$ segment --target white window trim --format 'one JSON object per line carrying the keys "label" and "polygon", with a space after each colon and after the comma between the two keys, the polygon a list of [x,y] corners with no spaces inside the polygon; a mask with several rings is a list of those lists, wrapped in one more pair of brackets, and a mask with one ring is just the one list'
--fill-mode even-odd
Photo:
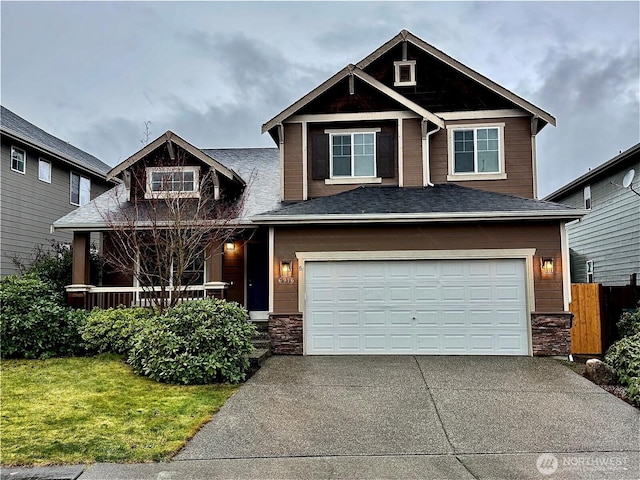
{"label": "white window trim", "polygon": [[[379,128],[355,128],[351,129],[325,129],[324,133],[329,135],[329,156],[330,178],[325,180],[325,184],[347,184],[370,183],[381,183],[382,179],[377,176],[377,159],[376,144],[377,134],[382,130]],[[373,158],[374,176],[357,176],[352,174],[355,172],[354,158],[353,135],[358,133],[369,134],[374,134],[374,151]],[[348,176],[338,176],[334,177],[333,170],[333,136],[345,136],[351,134],[351,169],[352,175]]]}
{"label": "white window trim", "polygon": [[[200,198],[200,167],[196,166],[174,166],[170,167],[146,167],[146,178],[145,199],[176,198]],[[194,173],[194,191],[178,191],[174,192],[168,191],[151,191],[151,183],[152,173],[159,172],[165,173],[168,172],[186,172],[190,171]]]}
{"label": "white window trim", "polygon": [[[505,123],[472,123],[470,124],[459,124],[447,126],[448,146],[448,170],[447,181],[471,181],[494,180],[503,180],[508,178],[505,170],[504,131]],[[474,130],[474,169],[477,162],[477,149],[475,145],[477,138],[475,130],[486,128],[498,128],[499,171],[497,172],[455,173],[454,138],[454,132],[460,130]]]}
{"label": "white window trim", "polygon": [[[39,158],[38,165],[38,179],[43,182],[51,184],[52,170],[52,162],[42,158]],[[49,178],[47,179],[41,177],[41,171],[40,167],[41,163],[45,163],[49,165]]]}
{"label": "white window trim", "polygon": [[[84,205],[80,202],[81,197],[82,181],[83,178],[89,182],[89,198],[90,196],[91,183],[91,179],[78,173],[71,171],[69,178],[69,187],[70,197],[69,195],[70,204],[76,206],[80,206]],[[73,188],[73,181],[72,179],[73,175],[77,175],[79,177],[79,181],[78,188],[79,188],[78,195],[78,203],[72,202]],[[90,202],[90,197],[88,203]]]}
{"label": "white window trim", "polygon": [[[416,76],[415,72],[416,60],[407,60],[403,61],[394,61],[394,86],[416,86]],[[400,81],[400,69],[404,66],[410,66],[410,81]]]}
{"label": "white window trim", "polygon": [[[10,158],[10,166],[12,171],[23,174],[23,175],[26,174],[27,159],[27,155],[25,150],[18,147],[16,147],[12,145],[11,147]],[[14,168],[13,165],[13,156],[14,150],[22,152],[23,156],[23,170],[19,170]]]}

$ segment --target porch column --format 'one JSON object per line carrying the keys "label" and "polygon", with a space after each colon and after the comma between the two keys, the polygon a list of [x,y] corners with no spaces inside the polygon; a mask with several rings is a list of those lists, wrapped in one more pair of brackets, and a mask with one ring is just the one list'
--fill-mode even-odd
{"label": "porch column", "polygon": [[226,297],[227,284],[223,282],[223,244],[220,243],[216,244],[212,243],[207,246],[205,251],[206,265],[205,271],[206,275],[205,284],[205,296],[225,299]]}
{"label": "porch column", "polygon": [[90,232],[74,232],[73,245],[73,256],[72,279],[72,283],[75,285],[88,285],[90,282]]}
{"label": "porch column", "polygon": [[80,308],[87,308],[87,294],[90,288],[90,232],[74,232],[73,247],[72,284],[67,289],[67,302],[69,306]]}

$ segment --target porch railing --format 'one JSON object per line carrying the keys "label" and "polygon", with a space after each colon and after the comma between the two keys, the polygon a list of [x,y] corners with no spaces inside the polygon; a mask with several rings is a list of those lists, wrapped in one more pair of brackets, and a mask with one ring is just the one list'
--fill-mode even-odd
{"label": "porch railing", "polygon": [[[69,305],[90,310],[95,307],[107,308],[123,306],[127,307],[136,306],[153,306],[153,293],[162,292],[162,287],[130,287],[126,286],[112,287],[85,285],[70,285],[66,287]],[[225,298],[228,284],[224,282],[209,282],[203,285],[191,285],[180,290],[177,300],[178,304],[190,300],[212,297],[219,298]],[[172,295],[176,294],[167,287],[165,294],[171,302]]]}

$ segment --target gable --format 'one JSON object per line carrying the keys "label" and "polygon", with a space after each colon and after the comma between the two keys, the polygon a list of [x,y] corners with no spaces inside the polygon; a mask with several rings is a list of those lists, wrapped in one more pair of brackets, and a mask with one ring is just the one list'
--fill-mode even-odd
{"label": "gable", "polygon": [[[427,53],[411,42],[407,42],[405,48],[402,42],[394,46],[367,66],[364,70],[383,84],[399,92],[405,97],[431,112],[444,112],[519,108],[513,102],[486,87],[468,76],[446,64],[439,59]],[[394,62],[403,60],[415,61],[415,86],[394,86],[395,76]],[[406,56],[402,51],[406,49]]]}
{"label": "gable", "polygon": [[[369,67],[390,52],[394,51],[397,60],[409,59],[410,54],[437,60],[444,65],[466,77],[479,85],[487,91],[493,92],[517,107],[531,114],[537,120],[537,133],[548,123],[555,126],[556,121],[553,116],[519,96],[481,74],[475,71],[406,30],[403,30],[356,65],[366,71]],[[410,53],[413,48],[417,48],[417,55],[415,50]],[[397,49],[401,49],[399,58]]]}

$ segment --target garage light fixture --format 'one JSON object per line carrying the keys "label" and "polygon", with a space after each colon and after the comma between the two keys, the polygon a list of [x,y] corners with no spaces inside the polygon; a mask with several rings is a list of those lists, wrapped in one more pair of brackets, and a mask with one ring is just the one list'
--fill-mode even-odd
{"label": "garage light fixture", "polygon": [[225,242],[225,247],[226,251],[230,252],[235,250],[235,243],[233,240],[229,240]]}
{"label": "garage light fixture", "polygon": [[554,272],[554,263],[552,258],[543,258],[542,261],[541,266],[541,270],[543,274],[553,274]]}
{"label": "garage light fixture", "polygon": [[292,260],[280,260],[280,272],[279,283],[294,283],[294,279],[292,275]]}

